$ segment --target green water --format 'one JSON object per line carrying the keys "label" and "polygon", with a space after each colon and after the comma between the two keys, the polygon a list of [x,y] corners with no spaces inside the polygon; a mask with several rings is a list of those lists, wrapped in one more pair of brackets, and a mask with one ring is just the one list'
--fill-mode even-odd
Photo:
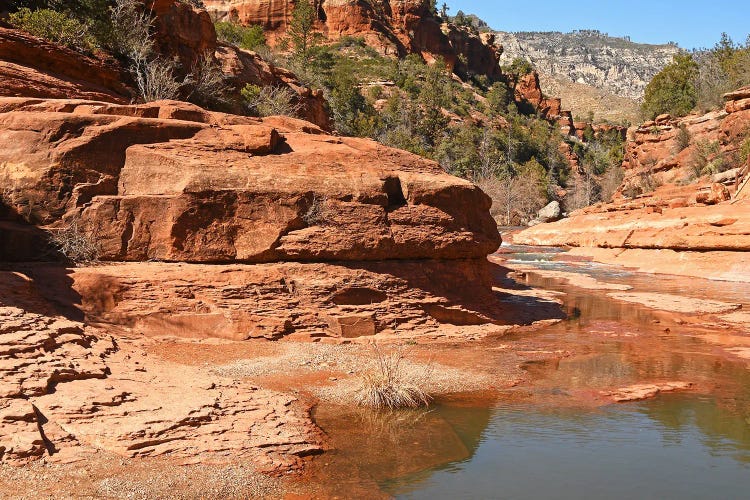
{"label": "green water", "polygon": [[730,411],[715,400],[677,395],[666,395],[644,403],[611,406],[593,411],[550,410],[513,405],[493,409],[488,425],[483,428],[475,428],[477,409],[442,408],[438,411],[455,428],[458,435],[470,436],[465,443],[473,448],[470,457],[413,474],[381,481],[381,489],[399,498],[571,498],[655,498],[747,498],[750,493],[750,407],[745,413]]}
{"label": "green water", "polygon": [[[657,312],[640,305],[615,301],[600,290],[585,290],[528,272],[518,285],[564,292],[562,308],[568,319],[531,333],[512,334],[497,341],[517,346],[533,334],[534,348],[555,351],[562,344],[578,354],[551,361],[528,362],[524,367],[533,382],[509,389],[497,404],[437,404],[431,411],[386,415],[331,409],[316,413],[317,422],[331,435],[337,449],[332,453],[341,468],[335,480],[343,493],[350,484],[360,488],[355,496],[368,496],[375,490],[400,499],[529,499],[544,498],[567,499],[591,498],[616,499],[750,499],[750,367],[747,361],[731,357],[680,323],[665,324]],[[682,295],[735,302],[750,308],[750,285],[637,274],[597,264],[558,262],[554,250],[523,248],[514,254],[506,251],[509,259],[540,268],[582,273],[602,281],[627,284],[636,292],[678,293]],[[651,381],[689,381],[695,385],[690,392],[661,394],[647,401],[615,404],[594,403],[601,391]]]}

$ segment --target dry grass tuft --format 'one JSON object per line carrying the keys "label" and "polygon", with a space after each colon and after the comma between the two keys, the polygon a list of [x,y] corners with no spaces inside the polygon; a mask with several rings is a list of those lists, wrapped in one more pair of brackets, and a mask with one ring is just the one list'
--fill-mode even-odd
{"label": "dry grass tuft", "polygon": [[79,220],[73,219],[68,226],[54,230],[51,236],[51,241],[55,248],[70,261],[76,264],[84,264],[95,262],[98,258],[100,252],[100,248],[95,235],[81,227]]}
{"label": "dry grass tuft", "polygon": [[425,388],[429,385],[429,379],[432,370],[430,366],[419,369],[410,369],[403,363],[405,356],[403,349],[399,347],[387,354],[379,345],[373,344],[372,348],[375,358],[373,367],[362,375],[362,385],[355,394],[355,400],[358,405],[371,408],[393,410],[407,408],[417,408],[429,405],[431,397]]}

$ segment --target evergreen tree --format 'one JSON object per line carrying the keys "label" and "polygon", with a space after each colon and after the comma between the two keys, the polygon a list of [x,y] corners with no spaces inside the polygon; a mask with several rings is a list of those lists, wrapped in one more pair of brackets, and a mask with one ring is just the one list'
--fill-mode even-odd
{"label": "evergreen tree", "polygon": [[695,85],[695,81],[698,75],[698,65],[690,54],[679,54],[674,57],[673,62],[668,65],[659,73],[653,79],[646,88],[642,108],[642,112],[646,118],[651,119],[663,113],[667,113],[677,116],[683,116],[691,112],[696,105],[698,97]]}
{"label": "evergreen tree", "polygon": [[304,62],[315,41],[314,32],[314,27],[316,19],[316,12],[310,0],[298,0],[292,14],[287,31],[291,41],[295,55]]}

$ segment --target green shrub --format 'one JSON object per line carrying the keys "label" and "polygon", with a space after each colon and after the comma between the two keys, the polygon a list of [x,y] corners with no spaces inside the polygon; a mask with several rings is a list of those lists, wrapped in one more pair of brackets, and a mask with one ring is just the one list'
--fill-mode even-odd
{"label": "green shrub", "polygon": [[514,59],[510,65],[503,67],[503,72],[513,74],[520,76],[524,76],[532,72],[534,68],[532,64],[528,60],[519,57]]}
{"label": "green shrub", "polygon": [[680,126],[678,132],[676,136],[676,153],[678,153],[689,147],[692,139],[692,137],[686,126],[684,124]]}
{"label": "green shrub", "polygon": [[703,175],[710,175],[724,171],[726,166],[724,157],[721,151],[721,147],[719,141],[700,140],[695,145],[695,150],[692,157],[691,166],[695,177],[699,177]]}
{"label": "green shrub", "polygon": [[691,112],[697,103],[698,97],[695,84],[699,71],[698,65],[690,54],[679,54],[674,56],[674,60],[653,78],[646,88],[642,108],[642,112],[645,118],[652,119],[661,114],[668,113],[674,116],[684,116]]}
{"label": "green shrub", "polygon": [[352,47],[364,48],[367,47],[365,39],[363,37],[343,36],[338,40],[337,45],[339,48]]}
{"label": "green shrub", "polygon": [[266,41],[263,29],[260,25],[243,26],[238,23],[222,21],[214,23],[218,39],[226,43],[234,45],[247,50],[255,50],[265,45]]}
{"label": "green shrub", "polygon": [[63,13],[48,9],[31,10],[27,8],[23,8],[9,15],[9,23],[31,34],[54,43],[59,43],[75,50],[87,52],[93,50],[96,45],[96,41],[90,32],[89,25],[83,23],[78,20]]}

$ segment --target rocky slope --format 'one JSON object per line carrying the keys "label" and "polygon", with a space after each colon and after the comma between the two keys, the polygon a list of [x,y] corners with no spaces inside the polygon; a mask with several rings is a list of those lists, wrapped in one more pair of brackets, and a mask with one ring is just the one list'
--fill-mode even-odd
{"label": "rocky slope", "polygon": [[[636,267],[647,271],[707,277],[731,281],[750,281],[747,264],[750,253],[750,192],[747,187],[750,169],[740,156],[740,148],[747,143],[750,124],[750,89],[745,88],[727,95],[725,110],[676,120],[664,115],[631,131],[623,166],[626,173],[621,190],[612,203],[596,205],[571,214],[569,218],[525,230],[513,238],[516,243],[573,246],[573,254],[590,256],[598,260]],[[703,176],[711,165],[723,171]]]}
{"label": "rocky slope", "polygon": [[627,39],[612,37],[597,31],[585,30],[570,33],[548,32],[522,32],[516,33],[496,32],[496,41],[503,49],[501,60],[505,65],[520,57],[528,60],[542,73],[552,76],[563,76],[571,81],[588,85],[610,92],[618,96],[634,99],[642,98],[646,85],[662,68],[668,64],[680,49],[674,45],[653,45],[634,43]]}
{"label": "rocky slope", "polygon": [[[446,23],[432,13],[429,0],[392,0],[384,2],[361,0],[321,0],[314,3],[317,10],[317,29],[329,40],[333,41],[345,36],[363,37],[368,45],[386,55],[403,56],[410,53],[421,54],[428,62],[437,57],[442,57],[453,71],[462,76],[469,72],[495,77],[502,75],[498,63],[500,54],[492,34],[475,35],[470,30]],[[282,0],[208,0],[203,3],[215,18],[222,19],[236,18],[243,24],[261,24],[272,44],[284,36],[296,3]]]}
{"label": "rocky slope", "polygon": [[[137,99],[134,84],[128,70],[112,57],[94,58],[61,46],[50,43],[20,31],[0,26],[0,96],[15,96],[90,99],[115,103],[126,103]],[[331,128],[327,104],[322,94],[302,85],[292,73],[264,61],[256,54],[217,42],[214,26],[206,12],[196,10],[185,3],[172,0],[157,0],[153,4],[156,49],[165,57],[178,61],[181,69],[177,76],[181,78],[205,55],[219,65],[233,92],[233,98],[238,101],[239,92],[246,84],[269,85],[290,89],[296,97],[301,117],[326,129]],[[241,112],[241,106],[236,102],[231,105],[234,112]]]}

